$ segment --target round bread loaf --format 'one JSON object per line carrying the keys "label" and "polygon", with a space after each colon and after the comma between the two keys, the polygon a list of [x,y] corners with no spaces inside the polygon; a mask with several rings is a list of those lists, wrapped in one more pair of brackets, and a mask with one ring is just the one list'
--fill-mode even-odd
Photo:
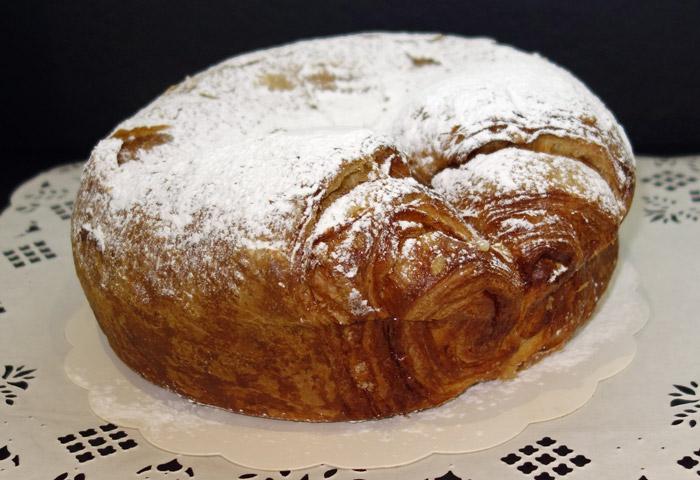
{"label": "round bread loaf", "polygon": [[590,316],[615,267],[619,226],[628,211],[634,188],[634,158],[625,133],[599,99],[571,74],[541,58],[488,40],[439,35],[370,33],[301,42],[232,58],[169,89],[96,145],[85,168],[72,220],[72,242],[77,273],[94,314],[116,355],[144,378],[196,401],[251,415],[306,421],[335,421],[379,418],[437,406],[478,382],[508,377],[565,343]]}

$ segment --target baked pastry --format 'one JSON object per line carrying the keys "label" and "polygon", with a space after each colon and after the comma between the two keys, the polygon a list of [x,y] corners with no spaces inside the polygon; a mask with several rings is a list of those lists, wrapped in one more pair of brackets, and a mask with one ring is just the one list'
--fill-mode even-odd
{"label": "baked pastry", "polygon": [[251,415],[306,421],[335,421],[379,418],[437,406],[478,382],[508,377],[565,343],[590,316],[612,275],[617,257],[618,228],[630,207],[634,186],[634,158],[625,133],[599,99],[569,73],[543,59],[487,40],[438,35],[372,33],[301,42],[232,58],[177,85],[121,125],[95,147],[85,168],[71,223],[75,268],[91,307],[115,354],[144,378],[196,401]]}

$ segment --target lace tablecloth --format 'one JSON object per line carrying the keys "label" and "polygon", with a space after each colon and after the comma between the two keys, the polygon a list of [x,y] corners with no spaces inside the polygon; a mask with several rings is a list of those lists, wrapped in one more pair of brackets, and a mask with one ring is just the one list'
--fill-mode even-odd
{"label": "lace tablecloth", "polygon": [[289,471],[253,471],[217,457],[180,456],[153,447],[135,431],[101,421],[89,409],[86,392],[68,381],[62,366],[69,347],[64,334],[66,319],[56,312],[78,292],[73,274],[68,233],[72,202],[79,182],[80,164],[66,165],[40,175],[19,187],[12,197],[10,206],[0,217],[0,427],[0,478],[63,480],[158,479],[375,479],[379,478],[491,480],[684,479],[700,478],[700,256],[700,157],[638,159],[638,186],[633,208],[624,225],[622,248],[640,273],[652,311],[648,324],[637,336],[638,354],[626,370],[600,384],[593,398],[577,412],[558,419],[531,425],[510,441],[490,449],[464,455],[434,455],[413,464],[393,469],[345,470],[323,465],[312,469]]}

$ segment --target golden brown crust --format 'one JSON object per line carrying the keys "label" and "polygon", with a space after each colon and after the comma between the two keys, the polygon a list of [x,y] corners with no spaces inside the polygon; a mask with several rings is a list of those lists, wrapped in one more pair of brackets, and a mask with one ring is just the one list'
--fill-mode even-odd
{"label": "golden brown crust", "polygon": [[[204,290],[194,281],[178,278],[178,287],[188,301],[159,296],[155,289],[144,297],[132,290],[132,284],[150,285],[150,265],[105,254],[91,235],[80,228],[74,244],[77,271],[88,300],[114,351],[126,364],[152,382],[200,402],[247,414],[303,421],[334,421],[379,418],[432,407],[446,402],[477,382],[514,376],[516,371],[562,345],[590,316],[613,271],[617,254],[617,220],[587,201],[566,195],[553,187],[546,195],[474,197],[468,194],[448,207],[420,188],[396,198],[382,225],[366,226],[362,237],[350,237],[354,223],[376,217],[376,205],[360,206],[346,219],[346,226],[310,239],[306,255],[299,255],[293,264],[283,255],[250,251],[245,258],[218,245],[214,250],[225,256],[214,287]],[[328,195],[339,195],[356,188],[380,189],[393,180],[370,181],[354,163]],[[515,230],[503,235],[503,222],[532,212],[546,212],[550,222],[540,222],[536,236]],[[357,288],[373,308],[359,319],[347,311],[347,294]],[[158,240],[134,223],[123,233],[135,243],[157,248]],[[247,281],[236,296],[226,286],[237,270],[244,267]],[[359,267],[352,281],[340,273],[338,257]],[[474,209],[482,212],[468,227],[453,210]],[[394,157],[383,148],[376,153],[376,161]],[[75,210],[85,210],[84,196],[80,196]],[[411,256],[399,254],[410,241]],[[563,274],[552,279],[553,271],[565,267]],[[278,284],[284,284],[286,295],[280,296]],[[88,182],[82,188],[100,188]],[[108,275],[119,269],[121,276]]]}
{"label": "golden brown crust", "polygon": [[[316,134],[301,138],[278,132],[244,144],[241,134],[233,139],[248,160],[218,157],[220,144],[215,143],[207,157],[188,158],[192,141],[205,143],[209,125],[198,122],[217,110],[218,93],[238,100],[226,83],[228,76],[212,71],[221,82],[215,96],[187,81],[95,148],[75,204],[71,233],[76,271],[91,307],[113,350],[132,369],[150,381],[196,401],[255,416],[322,422],[380,418],[439,406],[477,382],[512,377],[517,371],[563,345],[589,317],[604,292],[618,257],[618,226],[627,213],[634,190],[633,158],[624,134],[601,104],[566,76],[552,117],[537,96],[507,92],[505,118],[493,118],[489,103],[454,103],[450,96],[433,104],[431,110],[417,104],[415,113],[399,119],[408,159],[398,149],[362,134],[346,135],[342,156],[332,139]],[[343,82],[361,82],[358,76],[339,77],[326,70],[292,79],[273,72],[243,74],[254,86],[240,85],[249,102],[263,95],[292,95],[302,77],[325,94],[342,93]],[[257,168],[259,160],[286,167],[287,144],[314,157],[313,168],[296,156],[295,166],[307,188],[276,198],[277,190],[252,202],[262,174],[288,174]],[[231,175],[215,185],[222,189],[234,183],[248,194],[249,204],[269,213],[264,203],[282,202],[278,217],[227,215],[240,191],[209,209],[212,179],[201,171]],[[407,55],[411,69],[426,70],[443,66],[433,56]],[[452,119],[469,117],[448,109],[464,104],[484,117],[473,125]],[[176,216],[181,197],[191,202],[175,230],[163,217]],[[571,92],[579,92],[574,106],[601,117],[572,113],[562,107]],[[524,179],[510,174],[504,162],[529,162]],[[236,107],[218,120],[238,120],[240,126],[256,119],[239,113]],[[511,74],[529,73],[543,61],[530,59]],[[545,67],[543,85],[561,86],[553,75],[562,75]],[[142,174],[160,173],[157,195]],[[526,123],[519,106],[540,110]],[[179,156],[174,168],[181,176],[168,176],[172,155]],[[485,89],[462,92],[456,98],[471,97]],[[131,201],[135,192],[149,199],[143,203]],[[299,146],[312,140],[319,145],[305,150]],[[278,181],[281,190],[298,185]],[[365,88],[346,88],[353,96]],[[245,185],[240,174],[257,184]]]}
{"label": "golden brown crust", "polygon": [[[94,286],[79,269],[78,274],[92,308],[115,353],[130,367],[150,381],[203,403],[251,415],[306,421],[333,421],[378,418],[433,407],[453,398],[474,383],[513,376],[516,371],[564,344],[581,324],[587,320],[606,287],[615,265],[618,243],[614,240],[568,278],[531,302],[522,313],[515,328],[505,328],[485,307],[482,318],[450,318],[432,321],[370,320],[348,325],[278,325],[274,327],[249,321],[232,321],[227,312],[234,307],[226,296],[209,299],[196,314],[174,308],[167,302],[145,305],[131,298],[120,298]],[[100,261],[95,268],[106,268]],[[91,249],[89,241],[82,248]]]}

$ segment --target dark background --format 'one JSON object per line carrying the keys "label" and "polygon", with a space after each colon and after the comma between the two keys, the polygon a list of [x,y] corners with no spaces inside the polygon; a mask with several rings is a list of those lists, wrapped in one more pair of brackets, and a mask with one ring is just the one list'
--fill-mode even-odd
{"label": "dark background", "polygon": [[668,154],[700,152],[700,1],[677,2],[636,0],[601,1],[573,0],[388,1],[378,2],[361,0],[288,2],[282,1],[71,0],[63,2],[5,1],[0,6],[0,38],[3,51],[2,94],[2,168],[0,178],[0,206],[4,206],[12,189],[23,180],[53,165],[87,158],[92,146],[110,131],[114,125],[185,76],[232,55],[301,38],[367,30],[413,30],[488,36],[526,50],[537,51],[572,71],[597,93],[625,126],[637,153]]}

